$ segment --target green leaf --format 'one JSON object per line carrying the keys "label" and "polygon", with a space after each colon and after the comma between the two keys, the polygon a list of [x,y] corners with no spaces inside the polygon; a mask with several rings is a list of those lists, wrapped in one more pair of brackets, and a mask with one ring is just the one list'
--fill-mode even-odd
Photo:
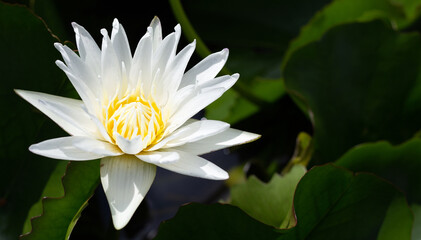
{"label": "green leaf", "polygon": [[336,164],[347,168],[353,171],[359,171],[370,172],[388,180],[394,184],[400,189],[405,192],[410,202],[421,203],[421,175],[419,174],[421,170],[421,139],[415,138],[397,146],[392,146],[390,143],[383,141],[375,143],[368,143],[359,145],[351,149],[335,162]]}
{"label": "green leaf", "polygon": [[411,206],[414,216],[414,222],[412,232],[412,240],[421,239],[421,205],[414,205],[416,204],[412,205]]}
{"label": "green leaf", "polygon": [[231,205],[215,204],[207,205],[192,203],[180,208],[178,212],[174,218],[162,223],[159,229],[155,240],[162,240],[169,239],[174,240],[178,239],[182,240],[213,239],[225,240],[246,239],[255,239],[270,240],[275,239],[278,234],[274,228],[263,224],[253,219],[236,207]]}
{"label": "green leaf", "polygon": [[380,20],[374,22],[343,25],[332,29],[319,42],[314,42],[294,52],[285,67],[284,77],[287,91],[304,102],[311,113],[314,126],[314,152],[312,163],[317,164],[336,160],[345,152],[356,144],[385,139],[397,144],[413,136],[420,126],[419,122],[421,110],[421,87],[419,67],[421,63],[421,48],[420,35],[415,33],[397,33]]}
{"label": "green leaf", "polygon": [[54,198],[58,198],[64,196],[64,190],[62,184],[62,178],[65,174],[68,162],[66,161],[59,161],[55,169],[51,174],[49,179],[41,195],[42,196],[31,208],[25,221],[24,227],[22,232],[23,234],[28,233],[32,230],[31,221],[32,218],[43,214],[43,210],[42,199],[45,197]]}
{"label": "green leaf", "polygon": [[393,240],[397,239],[404,240],[411,240],[411,234],[414,218],[412,213],[405,198],[401,197],[402,198],[396,198],[391,204],[387,212],[386,217],[383,223],[378,236],[376,240]]}
{"label": "green leaf", "polygon": [[292,213],[292,205],[295,189],[298,182],[305,173],[307,169],[301,165],[295,165],[290,172],[282,176],[275,174],[269,183],[264,183],[252,175],[245,183],[236,185],[231,188],[231,192],[232,204],[239,207],[248,214],[257,220],[269,225],[279,228],[288,228],[295,225],[295,217]]}
{"label": "green leaf", "polygon": [[15,94],[13,89],[25,89],[50,93],[57,93],[65,81],[64,74],[55,66],[54,61],[60,57],[52,44],[57,41],[48,30],[42,20],[25,7],[0,2],[0,51],[2,55],[0,61],[1,83],[0,94],[2,98],[0,104],[3,114],[0,122],[0,239],[16,239],[22,232],[24,222],[32,205],[38,201],[51,173],[55,168],[57,164],[56,160],[42,158],[29,152],[28,147],[32,144],[50,138],[64,135],[63,131],[44,116]]}
{"label": "green leaf", "polygon": [[400,0],[396,1],[388,0],[335,0],[314,16],[301,30],[300,34],[291,44],[287,52],[284,60],[284,64],[286,63],[293,52],[311,42],[318,40],[330,29],[339,25],[355,22],[362,22],[371,21],[375,19],[386,19],[394,24],[396,28],[401,29],[407,26],[416,20],[420,13],[417,8],[421,6],[421,0]]}
{"label": "green leaf", "polygon": [[[301,180],[297,187],[294,198],[294,205],[297,218],[297,225],[277,239],[339,239],[343,240],[352,239],[375,239],[384,221],[385,216],[389,215],[391,205],[403,198],[402,194],[390,184],[371,174],[361,173],[354,173],[330,164],[312,168]],[[404,211],[409,211],[407,205]]]}
{"label": "green leaf", "polygon": [[357,239],[361,240],[376,239],[381,228],[386,233],[396,234],[397,239],[406,239],[408,226],[401,224],[395,224],[392,229],[385,229],[395,217],[403,217],[402,222],[412,225],[412,219],[408,218],[409,207],[405,203],[404,196],[393,186],[372,174],[362,173],[354,173],[342,168],[330,164],[313,168],[305,174],[298,184],[294,197],[294,206],[298,224],[293,228],[286,230],[276,230],[251,218],[239,209],[229,205],[214,204],[210,205],[192,204],[182,207],[174,218],[161,224],[156,240],[173,239],[277,239],[281,240],[316,239]]}
{"label": "green leaf", "polygon": [[24,235],[21,239],[68,239],[72,230],[82,211],[87,205],[89,199],[98,185],[99,184],[100,160],[92,160],[94,161],[78,162],[71,162],[66,170],[66,174],[63,178],[63,187],[65,192],[64,196],[56,198],[45,198],[42,200],[43,208],[43,214],[40,216],[32,219],[32,231],[28,235]]}

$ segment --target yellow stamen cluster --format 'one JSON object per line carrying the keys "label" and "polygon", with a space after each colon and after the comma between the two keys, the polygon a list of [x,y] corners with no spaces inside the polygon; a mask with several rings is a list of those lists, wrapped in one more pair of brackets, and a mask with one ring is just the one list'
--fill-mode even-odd
{"label": "yellow stamen cluster", "polygon": [[125,96],[121,97],[116,96],[103,107],[103,123],[109,135],[115,143],[118,135],[130,140],[138,136],[141,136],[142,141],[147,141],[146,146],[159,141],[163,136],[163,131],[165,127],[165,120],[161,111],[153,99],[146,99],[140,91],[136,91],[126,94]]}

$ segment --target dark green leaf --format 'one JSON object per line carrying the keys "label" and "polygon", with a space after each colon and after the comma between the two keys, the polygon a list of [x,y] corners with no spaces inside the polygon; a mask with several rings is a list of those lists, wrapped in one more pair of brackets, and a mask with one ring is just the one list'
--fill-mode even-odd
{"label": "dark green leaf", "polygon": [[63,186],[65,193],[63,197],[55,198],[45,198],[42,200],[43,208],[43,214],[39,217],[32,219],[32,232],[22,237],[22,239],[37,239],[41,240],[48,239],[68,239],[72,230],[82,211],[87,205],[88,200],[92,195],[99,182],[100,160],[93,160],[95,161],[79,162],[71,162],[66,170],[66,174],[63,178]]}
{"label": "dark green leaf", "polygon": [[393,1],[389,0],[336,0],[327,6],[313,17],[307,25],[302,28],[299,36],[291,44],[284,59],[284,63],[288,61],[288,59],[292,52],[305,45],[321,38],[325,32],[332,28],[342,24],[357,22],[361,22],[370,21],[374,19],[386,19],[394,24],[399,29],[406,27],[416,19],[420,13],[417,9],[421,6],[421,1],[419,0],[410,1],[404,0]]}
{"label": "dark green leaf", "polygon": [[[375,239],[387,213],[390,205],[394,203],[396,198],[403,198],[402,194],[390,184],[371,174],[359,173],[354,174],[347,170],[331,165],[327,165],[311,168],[298,184],[294,198],[294,205],[297,218],[297,226],[277,239],[339,239],[343,240],[350,239]],[[409,211],[407,204],[404,211]]]}
{"label": "dark green leaf", "polygon": [[420,126],[419,122],[421,110],[421,85],[419,77],[419,67],[421,63],[421,43],[419,34],[413,33],[400,34],[394,31],[384,23],[380,21],[350,24],[337,27],[329,31],[320,41],[312,43],[298,50],[293,54],[285,67],[285,86],[290,93],[303,101],[311,112],[314,128],[314,138],[315,150],[312,162],[316,164],[335,160],[354,145],[364,142],[386,139],[394,143],[401,142],[413,136]]}
{"label": "dark green leaf", "polygon": [[408,215],[409,209],[401,192],[385,181],[371,174],[361,173],[353,173],[345,169],[331,165],[315,167],[306,173],[298,184],[294,198],[295,213],[297,218],[297,224],[293,229],[273,231],[275,230],[252,219],[238,209],[232,206],[219,204],[207,205],[193,204],[182,207],[174,218],[162,224],[158,233],[157,240],[170,239],[280,239],[292,240],[299,239],[357,239],[362,240],[376,239],[381,228],[383,234],[392,233],[399,239],[406,239],[408,227],[406,224],[394,224],[391,229],[383,229],[389,226],[394,217],[407,224],[412,225],[412,215]]}
{"label": "dark green leaf", "polygon": [[211,239],[225,240],[246,239],[254,239],[271,240],[276,238],[277,234],[274,228],[263,224],[250,217],[235,206],[219,204],[205,205],[193,203],[188,205],[181,207],[174,218],[161,224],[157,236],[154,240],[163,240],[168,239],[175,240],[179,239],[186,240],[195,240],[200,239],[204,240]]}
{"label": "dark green leaf", "polygon": [[405,192],[410,202],[421,203],[421,173],[421,139],[416,138],[410,140],[399,146],[393,146],[389,143],[384,141],[375,143],[369,143],[356,146],[343,155],[340,159],[336,161],[336,164],[347,168],[353,171],[361,171],[373,173],[393,183],[400,189]]}
{"label": "dark green leaf", "polygon": [[3,113],[0,122],[0,239],[16,239],[23,229],[24,222],[30,208],[40,197],[45,185],[56,165],[57,161],[36,156],[27,150],[29,145],[52,137],[57,137],[65,133],[48,120],[49,126],[44,125],[46,118],[14,93],[13,89],[26,89],[50,93],[57,93],[64,82],[64,74],[55,66],[54,61],[60,58],[52,43],[57,41],[47,29],[42,20],[25,7],[0,2],[0,50],[2,57],[0,61],[1,83],[0,94],[2,98],[0,105]]}

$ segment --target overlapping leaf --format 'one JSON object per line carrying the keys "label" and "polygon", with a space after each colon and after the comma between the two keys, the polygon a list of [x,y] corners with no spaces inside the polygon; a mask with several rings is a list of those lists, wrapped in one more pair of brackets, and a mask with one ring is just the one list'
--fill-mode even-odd
{"label": "overlapping leaf", "polygon": [[65,192],[64,196],[57,198],[45,198],[42,200],[43,208],[43,214],[40,216],[32,219],[32,231],[28,234],[23,236],[21,239],[37,239],[41,240],[46,239],[68,239],[74,226],[79,218],[82,211],[87,205],[87,202],[92,195],[99,182],[99,173],[100,163],[99,159],[94,161],[82,162],[74,162],[70,163],[63,178],[63,187]]}
{"label": "overlapping leaf", "polygon": [[401,142],[411,137],[420,128],[419,121],[421,117],[421,87],[419,67],[421,63],[421,46],[420,35],[416,33],[396,33],[388,24],[381,21],[358,23],[339,26],[329,31],[320,41],[314,42],[294,52],[284,68],[285,84],[289,92],[306,104],[313,118],[315,151],[312,163],[316,164],[335,160],[351,147],[362,142],[385,139],[395,143]]}
{"label": "overlapping leaf", "polygon": [[[406,234],[408,226],[393,226],[393,232],[389,229],[383,230],[382,226],[385,218],[389,216],[395,209],[403,209],[403,212],[410,212],[402,194],[396,188],[372,174],[360,173],[355,174],[347,170],[331,165],[327,165],[312,168],[301,180],[297,187],[294,198],[294,206],[298,224],[293,229],[280,231],[275,235],[273,229],[253,220],[238,209],[225,205],[213,205],[209,206],[196,204],[182,207],[174,219],[162,224],[156,239],[162,240],[169,239],[265,239],[271,238],[292,240],[303,239],[376,239],[381,229],[390,234],[397,239],[408,239]],[[404,219],[399,219],[411,225],[413,220],[411,215],[403,214]]]}
{"label": "overlapping leaf", "polygon": [[410,1],[404,0],[393,1],[389,0],[372,0],[368,1],[364,0],[335,0],[320,11],[302,28],[298,37],[292,42],[287,51],[284,63],[286,63],[293,52],[303,46],[319,39],[329,30],[334,27],[344,24],[356,22],[365,22],[377,19],[385,19],[393,24],[397,29],[401,29],[407,27],[416,20],[420,13],[418,10],[421,5],[421,1],[417,0]]}
{"label": "overlapping leaf", "polygon": [[420,204],[421,202],[421,175],[419,174],[421,170],[421,139],[416,138],[397,146],[392,146],[390,143],[383,141],[375,143],[368,143],[357,146],[345,153],[336,163],[353,171],[358,171],[371,172],[388,180],[405,192],[410,202]]}
{"label": "overlapping leaf", "polygon": [[290,172],[282,176],[275,174],[272,178],[270,182],[266,184],[262,182],[254,176],[250,177],[245,183],[233,186],[231,189],[232,204],[239,207],[251,216],[264,223],[279,228],[288,228],[295,225],[295,217],[292,213],[292,205],[295,189],[298,182],[305,173],[307,169],[301,165],[295,165]]}

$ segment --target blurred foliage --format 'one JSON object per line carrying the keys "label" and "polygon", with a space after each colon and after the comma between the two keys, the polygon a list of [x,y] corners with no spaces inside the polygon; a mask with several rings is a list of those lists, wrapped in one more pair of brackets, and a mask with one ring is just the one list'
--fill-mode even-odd
{"label": "blurred foliage", "polygon": [[[214,52],[226,47],[229,42],[230,57],[225,68],[225,73],[239,72],[241,77],[234,87],[214,103],[207,107],[206,116],[211,119],[218,119],[231,123],[235,123],[259,111],[263,104],[273,102],[284,95],[282,80],[279,66],[289,43],[298,33],[301,26],[305,24],[317,10],[329,2],[329,0],[309,1],[305,0],[293,1],[274,1],[266,0],[261,2],[236,0],[230,1],[219,0],[215,1],[183,1],[187,15],[194,29],[185,33],[190,40],[201,37]],[[180,8],[174,7],[181,1],[177,0],[171,0],[174,12],[180,22],[186,21],[182,14]],[[221,25],[230,31],[221,32]],[[200,53],[203,58],[206,53]],[[240,5],[242,10],[237,10]]]}
{"label": "blurred foliage", "polygon": [[[21,238],[44,239],[65,239],[75,229],[70,238],[117,239],[119,234],[110,230],[109,211],[100,204],[104,196],[97,192],[79,220],[89,226],[74,226],[98,183],[98,161],[69,164],[39,157],[26,150],[30,144],[66,134],[47,118],[16,96],[12,89],[25,89],[78,98],[74,89],[54,63],[60,57],[52,43],[60,41],[74,48],[74,36],[69,22],[75,21],[84,26],[100,42],[99,28],[110,27],[115,16],[122,22],[129,37],[130,46],[134,47],[155,14],[162,19],[165,35],[180,21],[185,36],[180,45],[197,38],[197,53],[192,60],[192,65],[210,53],[226,48],[230,48],[230,57],[221,74],[240,73],[241,77],[235,86],[204,111],[207,118],[227,121],[237,128],[262,134],[260,141],[233,150],[229,160],[237,159],[240,165],[236,167],[237,184],[230,182],[226,187],[208,187],[206,203],[215,202],[231,193],[232,204],[190,204],[182,207],[174,218],[163,223],[159,229],[151,223],[163,220],[156,218],[147,197],[130,223],[121,233],[122,239],[152,239],[158,231],[156,239],[417,239],[421,237],[421,197],[420,193],[421,149],[420,131],[421,125],[421,0],[319,0],[203,1],[185,0],[153,1],[148,8],[140,10],[129,1],[111,1],[5,0],[0,2],[0,68],[2,85],[0,107],[4,111],[0,123],[0,239],[14,239],[22,233],[32,232]],[[193,180],[183,187],[183,193],[195,195]],[[168,177],[160,185],[175,181]],[[310,169],[306,174],[302,165],[308,165]]]}

